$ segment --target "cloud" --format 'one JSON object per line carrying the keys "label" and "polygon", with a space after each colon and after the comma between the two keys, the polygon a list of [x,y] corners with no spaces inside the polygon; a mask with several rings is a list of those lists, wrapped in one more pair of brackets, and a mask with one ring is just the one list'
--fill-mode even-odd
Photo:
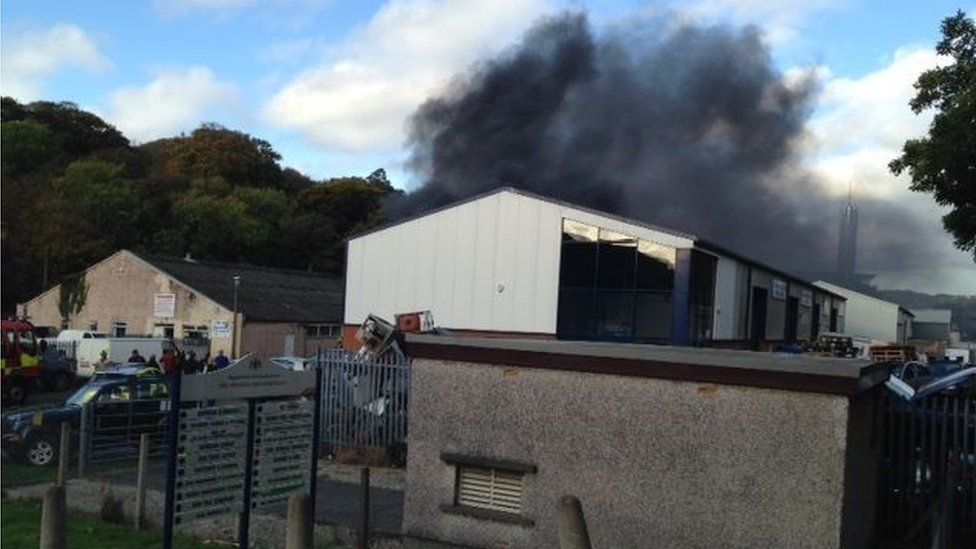
{"label": "cloud", "polygon": [[548,0],[470,0],[463,2],[444,0],[391,0],[341,46],[337,54],[300,73],[279,89],[265,105],[262,115],[269,124],[298,131],[316,145],[344,151],[360,153],[397,150],[404,142],[406,118],[425,100],[443,90],[451,78],[477,60],[495,53],[515,40],[548,5]]}
{"label": "cloud", "polygon": [[742,24],[756,24],[764,30],[766,39],[774,45],[789,42],[797,38],[804,23],[816,13],[841,7],[842,3],[838,0],[699,0],[688,5],[678,3],[687,14],[696,18],[717,19]]}
{"label": "cloud", "polygon": [[859,194],[892,198],[909,195],[922,196],[908,191],[908,177],[897,178],[887,170],[887,163],[897,156],[905,140],[925,134],[932,119],[932,112],[913,113],[907,105],[915,93],[913,85],[923,71],[937,66],[940,60],[931,48],[899,48],[886,65],[858,78],[833,77],[828,70],[821,70],[823,86],[815,114],[809,125],[811,162],[835,194],[846,193],[848,181],[853,180]]}
{"label": "cloud", "polygon": [[209,68],[197,66],[183,68],[170,68],[157,71],[150,82],[143,87],[118,89],[110,95],[110,111],[106,116],[128,136],[138,141],[145,141],[192,129],[201,122],[213,120],[238,98],[236,87],[231,83],[219,80]]}
{"label": "cloud", "polygon": [[49,29],[41,31],[21,28],[8,29],[3,32],[2,52],[0,59],[2,66],[2,93],[23,100],[37,99],[44,93],[45,81],[63,68],[77,68],[92,72],[107,70],[111,65],[107,58],[100,52],[94,40],[81,28],[73,24],[59,23]]}

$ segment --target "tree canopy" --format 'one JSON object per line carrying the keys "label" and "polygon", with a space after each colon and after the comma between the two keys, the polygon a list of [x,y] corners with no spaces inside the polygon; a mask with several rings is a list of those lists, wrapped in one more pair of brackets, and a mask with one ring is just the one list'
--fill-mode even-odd
{"label": "tree canopy", "polygon": [[100,118],[70,103],[38,102],[25,105],[6,97],[0,99],[0,129],[2,133],[2,232],[3,307],[5,311],[123,247],[143,254],[237,262],[337,273],[343,268],[344,239],[384,221],[381,200],[395,191],[382,169],[364,177],[345,177],[316,181],[293,169],[280,167],[280,155],[264,140],[210,123],[190,132],[133,147],[120,132]]}
{"label": "tree canopy", "polygon": [[956,247],[972,252],[976,261],[976,23],[963,12],[959,11],[942,22],[942,39],[936,46],[937,53],[950,59],[951,63],[923,72],[915,83],[916,94],[910,103],[911,109],[917,114],[932,107],[936,112],[926,137],[906,141],[901,156],[889,164],[890,169],[898,175],[907,170],[912,180],[911,189],[920,192],[931,193],[938,204],[951,207],[951,211],[943,217],[943,225],[954,238]]}

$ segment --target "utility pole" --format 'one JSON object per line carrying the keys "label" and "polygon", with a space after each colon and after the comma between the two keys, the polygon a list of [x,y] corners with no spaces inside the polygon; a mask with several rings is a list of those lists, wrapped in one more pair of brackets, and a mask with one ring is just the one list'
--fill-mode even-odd
{"label": "utility pole", "polygon": [[233,275],[233,316],[232,339],[232,343],[230,352],[231,358],[236,359],[237,357],[237,333],[239,328],[238,323],[238,292],[241,278],[240,275]]}

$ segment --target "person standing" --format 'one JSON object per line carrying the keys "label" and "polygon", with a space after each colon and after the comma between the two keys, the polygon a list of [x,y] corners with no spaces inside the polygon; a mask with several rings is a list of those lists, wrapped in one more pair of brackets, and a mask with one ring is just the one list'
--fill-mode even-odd
{"label": "person standing", "polygon": [[164,353],[161,362],[163,373],[169,375],[176,373],[179,367],[179,356],[171,349],[164,350]]}
{"label": "person standing", "polygon": [[215,357],[214,362],[215,369],[219,370],[224,368],[230,365],[230,359],[225,355],[222,349],[218,351],[218,355]]}
{"label": "person standing", "polygon": [[133,349],[131,354],[129,358],[129,363],[145,363],[146,359],[141,355],[137,349]]}

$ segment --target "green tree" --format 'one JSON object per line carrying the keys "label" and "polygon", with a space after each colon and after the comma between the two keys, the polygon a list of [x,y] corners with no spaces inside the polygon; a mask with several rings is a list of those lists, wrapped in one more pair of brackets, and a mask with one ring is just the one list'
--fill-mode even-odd
{"label": "green tree", "polygon": [[195,130],[188,137],[169,140],[166,149],[168,156],[167,168],[172,173],[177,173],[195,178],[220,177],[232,185],[266,187],[279,186],[281,178],[281,169],[278,163],[280,156],[267,142],[250,136],[244,133],[227,129],[215,124],[206,124]]}
{"label": "green tree", "polygon": [[2,164],[4,175],[8,177],[17,176],[49,167],[59,161],[63,154],[58,136],[46,126],[37,122],[29,120],[19,120],[2,123]]}
{"label": "green tree", "polygon": [[943,225],[954,238],[956,246],[963,250],[971,251],[976,261],[976,23],[963,12],[959,11],[942,22],[942,39],[935,47],[938,53],[951,59],[952,63],[923,72],[915,84],[917,92],[909,104],[916,114],[932,107],[937,110],[926,137],[906,141],[901,156],[890,163],[889,168],[897,175],[907,170],[912,180],[911,189],[920,192],[932,193],[938,204],[952,207],[952,211],[943,217]]}

